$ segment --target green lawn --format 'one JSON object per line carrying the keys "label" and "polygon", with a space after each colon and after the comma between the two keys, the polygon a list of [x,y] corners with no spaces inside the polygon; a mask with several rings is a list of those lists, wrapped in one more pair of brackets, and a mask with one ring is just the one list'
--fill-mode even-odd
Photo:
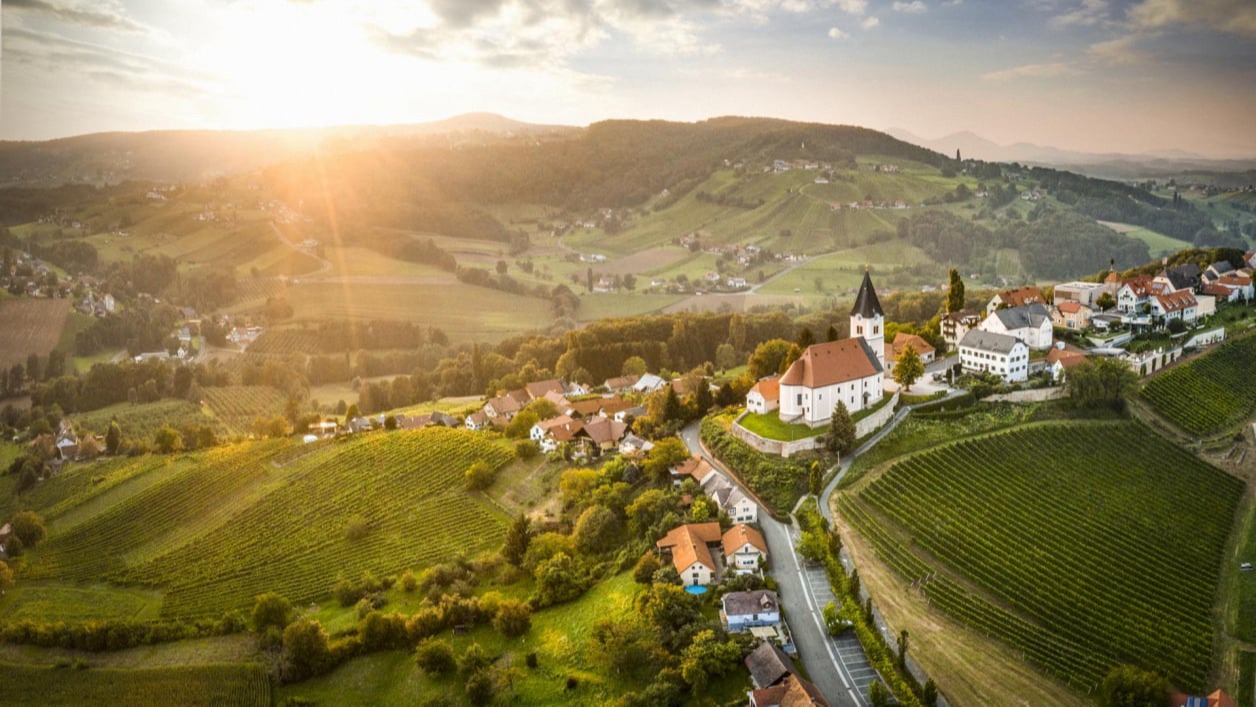
{"label": "green lawn", "polygon": [[803,424],[793,424],[782,422],[777,411],[763,414],[749,413],[742,417],[740,423],[746,429],[762,437],[775,440],[790,441],[818,436],[823,434],[827,431],[827,427],[812,428]]}
{"label": "green lawn", "polygon": [[78,585],[53,582],[23,582],[17,583],[0,596],[0,617],[7,621],[29,620],[46,623],[59,621],[74,622],[96,619],[146,620],[159,618],[162,594],[158,591],[98,584]]}
{"label": "green lawn", "polygon": [[1139,240],[1147,244],[1152,257],[1157,258],[1166,254],[1170,254],[1192,247],[1190,243],[1170,237],[1137,225],[1114,222],[1098,221],[1102,224],[1129,237]]}

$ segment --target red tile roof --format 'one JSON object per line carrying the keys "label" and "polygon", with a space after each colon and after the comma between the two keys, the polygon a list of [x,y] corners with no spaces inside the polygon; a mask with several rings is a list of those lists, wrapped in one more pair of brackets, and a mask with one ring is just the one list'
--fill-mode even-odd
{"label": "red tile roof", "polygon": [[1003,303],[1013,307],[1017,307],[1038,302],[1044,302],[1043,294],[1039,288],[1030,286],[1001,292],[997,295]]}
{"label": "red tile roof", "polygon": [[768,551],[763,535],[756,529],[744,524],[739,524],[734,526],[722,536],[722,544],[725,557],[731,555],[743,546],[748,543],[766,555]]}
{"label": "red tile roof", "polygon": [[780,377],[773,377],[760,380],[755,383],[750,390],[750,392],[758,392],[766,401],[779,400]]}
{"label": "red tile roof", "polygon": [[896,334],[892,343],[886,345],[886,357],[887,361],[895,361],[909,344],[920,355],[926,355],[935,353],[935,348],[924,339],[918,335],[901,332]]}
{"label": "red tile roof", "polygon": [[716,566],[707,545],[719,542],[721,534],[718,521],[705,523],[682,525],[672,530],[663,538],[656,542],[656,546],[662,549],[671,548],[673,563],[678,572],[683,572],[697,562],[714,571]]}
{"label": "red tile roof", "polygon": [[1184,290],[1180,291],[1161,294],[1156,296],[1161,308],[1166,312],[1173,312],[1183,310],[1197,305],[1196,298],[1188,291]]}
{"label": "red tile roof", "polygon": [[872,376],[883,371],[875,354],[863,338],[852,338],[834,342],[812,345],[790,367],[780,379],[781,385],[798,385],[810,388],[819,388]]}

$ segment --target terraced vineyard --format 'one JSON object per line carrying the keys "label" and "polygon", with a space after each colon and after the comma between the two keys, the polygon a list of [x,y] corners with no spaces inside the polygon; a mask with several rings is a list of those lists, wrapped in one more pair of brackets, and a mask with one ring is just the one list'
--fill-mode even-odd
{"label": "terraced vineyard", "polygon": [[902,459],[856,494],[839,498],[839,513],[871,543],[878,557],[954,618],[1019,650],[1025,659],[1085,692],[1095,686],[1112,665],[1129,662],[1155,670],[1186,689],[1201,689],[1212,664],[1212,616],[1222,553],[1244,485],[1135,423],[1052,423],[957,442]]}
{"label": "terraced vineyard", "polygon": [[1251,377],[1256,368],[1256,335],[1247,335],[1228,342],[1203,357],[1171,369],[1153,378],[1144,386],[1143,395],[1159,413],[1184,429],[1198,435],[1208,435],[1219,432],[1242,421],[1256,412],[1256,397],[1251,390]]}
{"label": "terraced vineyard", "polygon": [[[275,590],[298,603],[325,597],[338,575],[356,576],[366,569],[382,576],[425,566],[463,552],[470,554],[499,544],[504,534],[504,517],[486,503],[468,495],[462,488],[464,470],[480,458],[497,467],[507,462],[511,454],[504,448],[466,431],[437,428],[363,436],[298,458],[281,471],[288,477],[285,483],[202,536],[147,563],[113,570],[111,580],[166,587],[167,594],[161,613],[168,616],[200,616],[247,608],[258,593]],[[359,515],[371,525],[367,536],[355,542],[346,538],[346,522]],[[160,521],[171,513],[156,501],[147,514]],[[201,494],[202,502],[211,505],[217,494]]]}
{"label": "terraced vineyard", "polygon": [[103,704],[128,705],[271,705],[269,678],[262,666],[245,664],[164,667],[151,669],[108,669],[94,668],[83,670],[8,664],[0,663],[0,684],[4,685],[2,702],[7,705],[80,705]]}
{"label": "terraced vineyard", "polygon": [[284,413],[286,401],[284,395],[274,388],[267,386],[232,386],[202,388],[202,399],[223,426],[234,434],[247,435],[252,429],[254,419],[258,417],[268,418]]}
{"label": "terraced vineyard", "polygon": [[151,441],[156,430],[167,423],[178,429],[188,426],[210,425],[219,434],[229,433],[228,429],[219,423],[198,405],[184,400],[165,399],[149,403],[120,403],[89,412],[71,416],[77,428],[102,434],[106,432],[111,420],[117,418],[124,437],[138,440]]}

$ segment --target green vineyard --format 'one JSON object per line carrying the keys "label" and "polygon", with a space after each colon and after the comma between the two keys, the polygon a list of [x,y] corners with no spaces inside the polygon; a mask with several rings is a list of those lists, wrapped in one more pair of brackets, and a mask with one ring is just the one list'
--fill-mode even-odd
{"label": "green vineyard", "polygon": [[268,418],[284,414],[286,399],[277,389],[267,386],[232,386],[230,387],[210,387],[202,389],[202,399],[223,427],[233,434],[247,435],[252,431],[254,418]]}
{"label": "green vineyard", "polygon": [[1240,422],[1256,412],[1256,398],[1251,389],[1252,375],[1256,370],[1256,335],[1248,335],[1230,341],[1198,359],[1171,369],[1151,379],[1143,388],[1143,395],[1159,413],[1189,432],[1199,435],[1207,435],[1219,432]]}
{"label": "green vineyard", "polygon": [[0,663],[0,684],[4,687],[0,701],[7,705],[158,705],[183,706],[204,705],[263,706],[271,704],[269,679],[261,665],[231,665],[171,666],[151,669],[53,668]]}
{"label": "green vineyard", "polygon": [[1222,553],[1243,487],[1242,482],[1215,469],[1135,423],[1055,423],[961,441],[900,460],[856,495],[839,498],[840,514],[865,537],[882,560],[953,618],[1018,650],[1022,658],[1085,692],[1090,691],[1115,664],[1131,663],[1155,670],[1187,689],[1202,688],[1212,662],[1212,607],[1216,596]]}
{"label": "green vineyard", "polygon": [[[465,469],[478,459],[500,467],[512,456],[506,448],[467,431],[433,428],[367,435],[294,454],[305,449],[285,440],[231,445],[187,455],[147,471],[120,464],[115,489],[98,494],[120,497],[108,506],[103,499],[45,501],[73,516],[81,506],[95,509],[63,532],[53,532],[20,573],[24,578],[84,581],[106,579],[117,584],[151,586],[165,590],[162,615],[173,617],[211,616],[250,606],[257,594],[274,590],[299,603],[326,597],[338,576],[357,576],[368,569],[381,577],[497,546],[504,535],[505,519],[498,510],[463,491]],[[358,516],[370,526],[365,537],[349,540],[345,525]],[[146,484],[147,474],[163,474],[159,480]],[[76,484],[65,489],[87,493]]]}

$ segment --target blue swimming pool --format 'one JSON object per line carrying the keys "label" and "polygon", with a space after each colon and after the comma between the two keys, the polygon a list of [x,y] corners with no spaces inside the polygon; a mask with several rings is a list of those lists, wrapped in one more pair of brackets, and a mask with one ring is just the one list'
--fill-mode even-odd
{"label": "blue swimming pool", "polygon": [[704,594],[708,591],[708,587],[700,585],[685,586],[685,591],[691,594],[698,595]]}

